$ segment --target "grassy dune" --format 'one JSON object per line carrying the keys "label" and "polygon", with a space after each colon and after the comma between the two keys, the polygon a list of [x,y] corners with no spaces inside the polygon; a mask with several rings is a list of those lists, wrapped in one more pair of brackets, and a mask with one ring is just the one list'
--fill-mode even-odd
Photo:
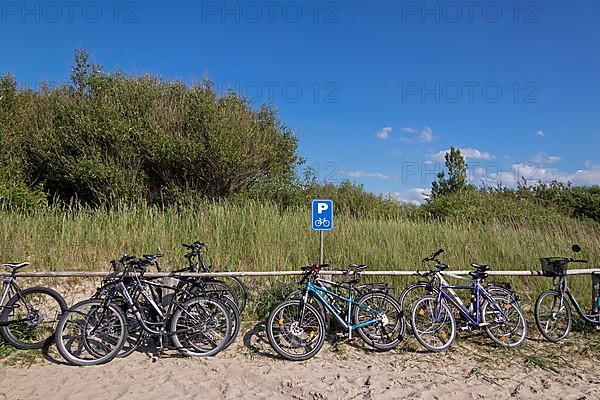
{"label": "grassy dune", "polygon": [[[309,209],[295,209],[282,212],[275,206],[248,203],[241,205],[226,203],[212,203],[195,209],[171,210],[145,207],[116,210],[81,210],[65,213],[57,211],[43,211],[28,213],[0,212],[0,260],[25,260],[31,262],[33,270],[44,271],[78,270],[89,271],[103,271],[108,269],[108,261],[124,253],[135,254],[160,251],[166,253],[165,264],[168,269],[182,265],[184,250],[180,243],[199,239],[208,243],[214,264],[229,270],[293,270],[318,259],[318,234],[309,231]],[[591,260],[590,266],[600,266],[600,229],[597,225],[568,219],[563,223],[538,224],[525,226],[517,223],[427,222],[400,217],[395,219],[363,218],[337,216],[335,231],[326,234],[326,260],[339,268],[350,263],[367,263],[372,270],[412,270],[422,267],[419,260],[439,248],[448,249],[443,259],[455,269],[462,269],[471,262],[488,262],[497,270],[539,269],[538,257],[568,255],[572,242],[580,243],[584,250],[581,256]],[[521,292],[537,292],[550,285],[549,279],[533,278],[512,278],[513,282]],[[587,290],[588,279],[573,278],[574,289]],[[404,279],[394,282],[400,288],[408,281]]]}

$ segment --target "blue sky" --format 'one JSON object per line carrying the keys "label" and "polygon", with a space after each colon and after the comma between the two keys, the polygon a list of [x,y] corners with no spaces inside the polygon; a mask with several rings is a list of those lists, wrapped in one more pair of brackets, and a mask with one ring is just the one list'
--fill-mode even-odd
{"label": "blue sky", "polygon": [[336,182],[349,178],[375,193],[389,193],[407,201],[419,201],[441,167],[443,152],[451,146],[459,146],[467,157],[473,182],[513,184],[521,174],[531,180],[563,180],[580,184],[600,184],[600,99],[600,23],[600,2],[595,0],[466,2],[358,1],[171,1],[75,1],[5,2],[0,3],[1,73],[12,72],[22,86],[35,87],[43,80],[58,84],[67,80],[75,48],[86,48],[108,72],[117,67],[130,74],[150,73],[191,83],[209,77],[220,91],[237,90],[257,104],[270,101],[279,109],[282,120],[298,134],[301,154],[322,180]]}

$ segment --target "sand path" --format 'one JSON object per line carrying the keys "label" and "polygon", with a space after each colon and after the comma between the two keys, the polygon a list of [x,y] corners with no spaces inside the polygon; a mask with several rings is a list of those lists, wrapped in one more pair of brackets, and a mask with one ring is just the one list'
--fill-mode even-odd
{"label": "sand path", "polygon": [[[317,357],[306,362],[296,363],[276,359],[265,340],[260,327],[239,338],[232,348],[211,359],[185,359],[170,351],[159,358],[140,353],[97,367],[71,367],[46,360],[32,365],[0,366],[0,399],[20,400],[145,399],[413,399],[580,399],[600,399],[600,376],[594,359],[580,357],[576,360],[564,360],[541,356],[533,362],[519,352],[511,354],[486,345],[486,338],[460,338],[452,350],[442,354],[427,354],[415,352],[416,347],[410,341],[399,349],[386,353],[375,353],[362,347],[359,342],[327,344]],[[559,366],[559,373],[545,369]]]}

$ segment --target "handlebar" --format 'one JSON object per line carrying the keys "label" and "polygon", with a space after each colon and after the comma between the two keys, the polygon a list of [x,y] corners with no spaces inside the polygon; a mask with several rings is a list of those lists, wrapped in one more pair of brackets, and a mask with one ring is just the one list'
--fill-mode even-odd
{"label": "handlebar", "polygon": [[204,242],[196,241],[190,244],[183,243],[182,246],[188,249],[197,251],[201,249],[206,246]]}
{"label": "handlebar", "polygon": [[436,261],[437,263],[437,257],[442,254],[445,250],[443,249],[439,249],[439,250],[433,253],[428,257],[425,258],[421,261],[425,262],[432,261]]}

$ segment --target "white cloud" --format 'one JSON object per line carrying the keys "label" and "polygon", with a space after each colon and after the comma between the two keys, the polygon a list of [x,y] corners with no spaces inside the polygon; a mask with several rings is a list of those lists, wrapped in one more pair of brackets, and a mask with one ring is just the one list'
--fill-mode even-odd
{"label": "white cloud", "polygon": [[374,178],[378,179],[387,180],[393,179],[393,177],[391,176],[376,172],[371,172],[359,170],[354,171],[344,172],[344,174],[350,177],[355,178]]}
{"label": "white cloud", "polygon": [[[492,159],[492,155],[490,153],[482,151],[478,149],[472,148],[460,148],[461,153],[463,157],[464,157],[466,161],[474,159],[488,160]],[[430,154],[427,156],[430,161],[437,162],[445,162],[445,155],[450,152],[450,148],[436,153]]]}
{"label": "white cloud", "polygon": [[393,130],[392,127],[385,127],[383,128],[377,132],[376,131],[376,136],[381,139],[385,140],[388,139]]}
{"label": "white cloud", "polygon": [[419,136],[419,141],[424,143],[428,143],[433,141],[434,138],[432,129],[429,127],[425,127],[421,132]]}
{"label": "white cloud", "polygon": [[430,189],[420,188],[411,188],[413,189],[408,189],[397,192],[393,192],[389,193],[389,196],[394,199],[402,202],[414,204],[423,204],[428,196],[430,195]]}
{"label": "white cloud", "polygon": [[411,134],[410,136],[405,136],[400,138],[401,141],[408,143],[412,143],[416,142],[421,143],[428,143],[432,142],[435,138],[433,130],[429,127],[425,127],[419,131],[417,129],[410,127],[405,127],[401,129],[404,132]]}
{"label": "white cloud", "polygon": [[477,168],[474,173],[474,180],[478,182],[483,182],[489,185],[494,186],[500,183],[505,186],[514,187],[520,181],[523,176],[529,184],[535,184],[540,181],[548,183],[554,181],[565,183],[571,183],[577,186],[596,185],[600,185],[600,164],[590,165],[586,166],[586,169],[580,169],[573,173],[566,172],[555,168],[551,168],[543,167],[534,163],[516,163],[511,165],[509,171],[500,171],[494,168],[486,170],[482,168]]}
{"label": "white cloud", "polygon": [[560,161],[562,157],[558,156],[552,156],[545,153],[537,153],[532,157],[532,161],[535,163],[540,164],[554,164]]}
{"label": "white cloud", "polygon": [[545,135],[544,131],[540,130],[539,130],[535,132],[535,135],[539,137],[545,137]]}

